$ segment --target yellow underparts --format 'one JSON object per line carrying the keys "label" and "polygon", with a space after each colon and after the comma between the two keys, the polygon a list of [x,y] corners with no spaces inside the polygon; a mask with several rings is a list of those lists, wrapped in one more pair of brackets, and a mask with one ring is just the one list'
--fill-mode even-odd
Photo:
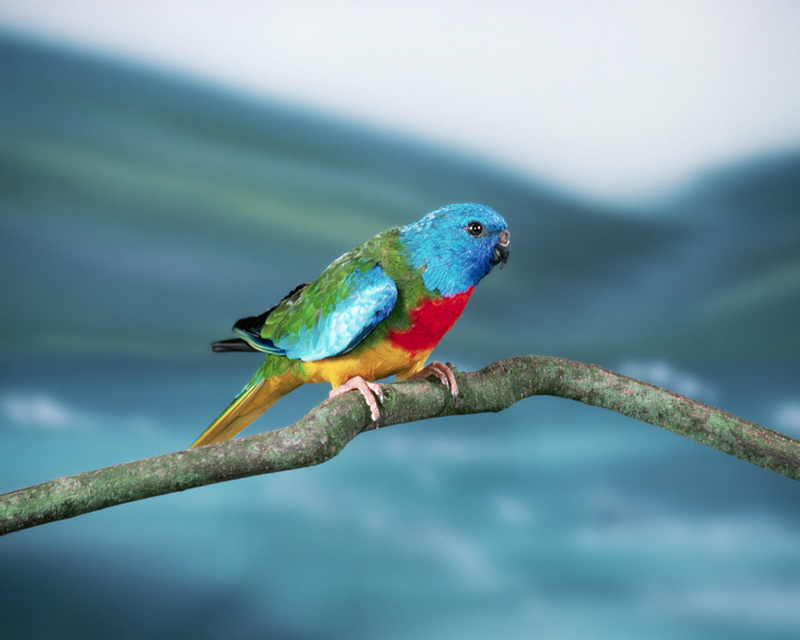
{"label": "yellow underparts", "polygon": [[386,341],[363,352],[358,349],[348,353],[321,360],[302,363],[306,376],[306,382],[330,382],[334,389],[358,375],[368,381],[375,381],[395,375],[399,380],[408,378],[422,369],[431,351],[409,352],[393,346]]}
{"label": "yellow underparts", "polygon": [[375,381],[395,375],[400,380],[408,378],[422,369],[431,351],[410,352],[390,345],[388,341],[364,351],[357,349],[349,353],[315,361],[297,363],[288,371],[262,380],[245,391],[237,397],[194,443],[193,447],[224,441],[232,438],[281,398],[305,383],[328,382],[335,388],[344,384],[352,378],[359,376],[369,381]]}

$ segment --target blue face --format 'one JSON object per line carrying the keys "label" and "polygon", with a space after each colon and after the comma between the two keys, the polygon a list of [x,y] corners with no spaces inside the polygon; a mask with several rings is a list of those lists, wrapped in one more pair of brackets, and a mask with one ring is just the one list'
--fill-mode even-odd
{"label": "blue face", "polygon": [[442,296],[451,296],[462,292],[474,286],[498,263],[505,264],[508,256],[509,236],[505,220],[489,207],[471,203],[449,205],[430,213],[417,222],[403,228],[400,233],[401,241],[408,247],[413,267],[422,270],[423,283],[430,290],[437,290]]}

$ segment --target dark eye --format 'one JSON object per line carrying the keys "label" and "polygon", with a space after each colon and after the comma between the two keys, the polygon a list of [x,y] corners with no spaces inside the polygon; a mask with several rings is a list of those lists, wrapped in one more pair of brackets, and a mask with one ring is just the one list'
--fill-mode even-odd
{"label": "dark eye", "polygon": [[476,237],[481,235],[483,231],[484,227],[480,222],[476,221],[468,222],[467,228],[468,232],[472,235]]}

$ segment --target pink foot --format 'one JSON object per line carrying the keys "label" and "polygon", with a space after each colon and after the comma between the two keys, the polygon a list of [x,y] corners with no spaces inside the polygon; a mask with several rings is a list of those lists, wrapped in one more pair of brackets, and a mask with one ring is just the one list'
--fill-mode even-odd
{"label": "pink foot", "polygon": [[383,392],[380,385],[367,381],[359,376],[355,376],[342,385],[333,389],[329,394],[329,398],[333,398],[352,390],[358,390],[363,397],[371,412],[372,421],[377,423],[380,417],[378,405],[375,396],[383,401]]}
{"label": "pink foot", "polygon": [[440,362],[433,361],[418,372],[409,377],[409,379],[414,379],[433,376],[437,378],[445,387],[449,389],[454,398],[458,398],[458,386],[454,375],[449,366]]}

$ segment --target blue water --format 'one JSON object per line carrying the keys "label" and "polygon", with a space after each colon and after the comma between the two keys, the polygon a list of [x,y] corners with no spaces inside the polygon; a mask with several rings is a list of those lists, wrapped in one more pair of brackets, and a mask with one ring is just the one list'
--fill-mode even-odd
{"label": "blue water", "polygon": [[[513,251],[507,268],[486,278],[435,357],[471,370],[513,354],[542,353],[590,361],[660,384],[784,432],[800,437],[800,340],[795,321],[800,305],[799,168],[796,153],[767,162],[756,160],[646,212],[599,209],[544,188],[413,144],[171,79],[7,38],[0,38],[3,98],[0,102],[0,292],[0,492],[67,475],[187,447],[250,377],[259,357],[248,354],[210,354],[207,343],[227,336],[233,320],[261,311],[358,241],[449,201],[474,200],[492,205],[510,221]],[[796,638],[800,632],[800,494],[797,483],[643,423],[557,398],[530,398],[501,413],[393,426],[358,436],[338,457],[319,467],[231,482],[113,508],[0,538],[0,621],[7,637],[34,638],[609,638]],[[327,396],[327,387],[303,387],[265,413],[246,433],[289,425]]]}
{"label": "blue water", "polygon": [[[359,436],[336,459],[318,467],[223,484],[118,507],[11,535],[0,545],[4,611],[24,637],[215,637],[223,632],[234,637],[583,637],[680,637],[789,638],[800,629],[796,604],[800,595],[800,514],[796,483],[652,427],[602,410],[551,398],[531,398],[500,414],[394,426]],[[226,401],[223,386],[235,387],[233,366],[215,367],[212,362],[178,364],[63,357],[54,370],[27,371],[15,361],[13,378],[3,376],[0,486],[9,488],[185,447],[197,434],[198,426]],[[299,392],[255,424],[265,429],[289,423],[325,394],[320,386]],[[726,404],[757,417],[769,409],[729,400]],[[725,382],[710,381],[721,397],[727,397]],[[49,616],[35,614],[47,602]]]}

